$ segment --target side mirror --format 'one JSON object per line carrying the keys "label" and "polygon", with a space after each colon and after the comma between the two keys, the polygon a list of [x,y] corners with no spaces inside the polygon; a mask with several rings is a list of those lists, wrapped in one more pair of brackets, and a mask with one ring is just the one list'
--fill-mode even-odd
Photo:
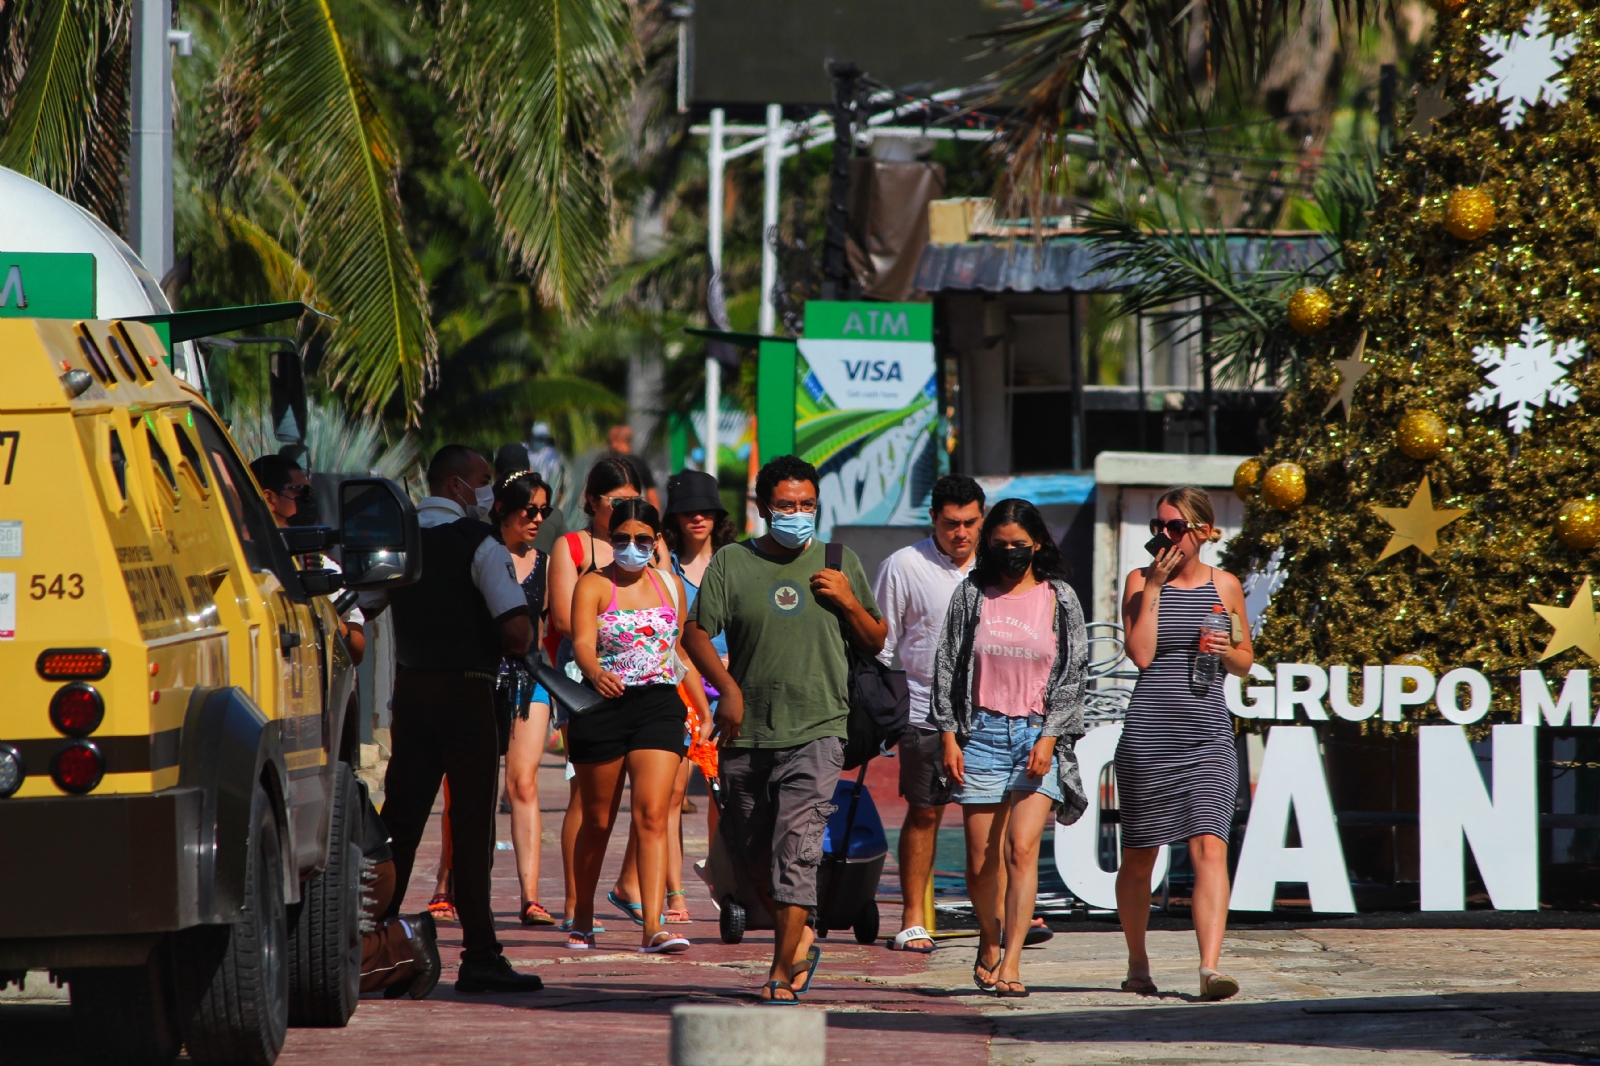
{"label": "side mirror", "polygon": [[421,577],[422,560],[419,528],[414,505],[398,485],[384,478],[355,478],[344,481],[340,487],[340,530],[343,549],[344,586],[354,590],[370,590],[413,583]]}

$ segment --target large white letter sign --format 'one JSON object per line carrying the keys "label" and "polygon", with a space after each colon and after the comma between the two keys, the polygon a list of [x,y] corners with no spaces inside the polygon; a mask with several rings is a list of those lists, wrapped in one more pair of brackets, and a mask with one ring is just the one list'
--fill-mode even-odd
{"label": "large white letter sign", "polygon": [[[1403,706],[1426,703],[1433,697],[1436,684],[1434,676],[1426,667],[1407,665],[1385,665],[1383,669],[1383,700],[1382,717],[1384,721],[1398,722],[1403,720]],[[1404,689],[1405,680],[1413,681],[1415,687],[1409,692]]]}
{"label": "large white letter sign", "polygon": [[1374,665],[1362,666],[1362,702],[1358,705],[1351,703],[1349,697],[1349,677],[1350,667],[1346,665],[1329,666],[1329,703],[1335,714],[1344,720],[1359,721],[1369,718],[1379,710],[1382,697],[1383,667]]}
{"label": "large white letter sign", "polygon": [[1590,673],[1587,669],[1573,669],[1568,672],[1559,699],[1553,700],[1547,683],[1541,671],[1534,669],[1525,669],[1520,672],[1521,690],[1521,720],[1523,724],[1534,725],[1543,724],[1557,727],[1566,725],[1570,714],[1571,726],[1586,727],[1591,724]]}
{"label": "large white letter sign", "polygon": [[1496,724],[1493,728],[1493,799],[1489,797],[1464,730],[1458,726],[1428,726],[1419,728],[1421,908],[1426,911],[1456,911],[1464,909],[1463,835],[1471,849],[1494,908],[1502,910],[1538,910],[1538,822],[1534,726]]}
{"label": "large white letter sign", "polygon": [[[1274,717],[1274,674],[1258,663],[1253,663],[1250,669],[1251,680],[1269,683],[1265,685],[1255,685],[1244,691],[1241,678],[1228,672],[1224,679],[1224,691],[1226,704],[1230,712],[1237,717],[1249,719],[1270,719]],[[1247,704],[1244,699],[1247,690],[1252,702]]]}
{"label": "large white letter sign", "polygon": [[[1310,720],[1326,721],[1329,717],[1321,701],[1328,691],[1329,681],[1327,673],[1322,667],[1311,664],[1277,663],[1276,668],[1276,685],[1275,702],[1277,719],[1292,721],[1295,717],[1295,707],[1302,707]],[[1302,689],[1296,688],[1296,680],[1305,680],[1308,686]]]}
{"label": "large white letter sign", "polygon": [[[1468,668],[1458,668],[1448,672],[1439,681],[1435,695],[1435,703],[1441,714],[1448,721],[1457,725],[1472,724],[1482,719],[1488,712],[1492,699],[1492,690],[1489,680],[1481,672]],[[1461,685],[1466,685],[1471,695],[1469,704],[1465,709],[1460,706],[1458,700],[1458,691]]]}
{"label": "large white letter sign", "polygon": [[[1055,859],[1057,870],[1071,892],[1092,908],[1116,909],[1116,872],[1103,870],[1099,861],[1100,793],[1099,781],[1103,770],[1112,761],[1123,730],[1122,723],[1112,723],[1092,729],[1076,742],[1075,748],[1082,782],[1089,795],[1089,804],[1083,815],[1072,826],[1055,826]],[[1152,892],[1158,887],[1167,874],[1170,858],[1169,847],[1161,846],[1151,876]]]}
{"label": "large white letter sign", "polygon": [[[1230,907],[1235,910],[1272,911],[1277,883],[1305,883],[1309,886],[1312,909],[1319,912],[1355,912],[1355,906],[1314,728],[1274,726],[1269,731],[1262,765],[1234,881]],[[1291,809],[1298,825],[1301,847],[1291,848],[1285,846]]]}

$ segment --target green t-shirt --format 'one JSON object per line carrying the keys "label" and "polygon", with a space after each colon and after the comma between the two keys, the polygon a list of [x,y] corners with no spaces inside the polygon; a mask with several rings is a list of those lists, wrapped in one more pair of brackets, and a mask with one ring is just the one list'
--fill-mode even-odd
{"label": "green t-shirt", "polygon": [[[730,746],[741,748],[794,747],[825,736],[846,737],[848,714],[848,660],[839,613],[813,598],[809,579],[826,565],[824,543],[816,539],[790,562],[764,555],[745,542],[722,547],[709,563],[689,617],[713,636],[726,631],[730,672],[744,694],[745,712],[740,735]],[[858,601],[876,620],[882,617],[858,557],[846,547],[840,564]]]}

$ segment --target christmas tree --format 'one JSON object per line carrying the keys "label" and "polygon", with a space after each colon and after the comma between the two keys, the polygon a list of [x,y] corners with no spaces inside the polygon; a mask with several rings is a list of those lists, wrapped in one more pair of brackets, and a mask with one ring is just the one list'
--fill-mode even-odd
{"label": "christmas tree", "polygon": [[1288,324],[1312,338],[1283,403],[1276,442],[1240,471],[1239,490],[1247,499],[1246,520],[1224,561],[1235,574],[1272,572],[1280,584],[1264,616],[1256,645],[1258,661],[1361,665],[1412,661],[1438,672],[1469,665],[1495,679],[1495,720],[1516,709],[1517,671],[1540,662],[1551,681],[1600,657],[1589,579],[1600,540],[1600,369],[1594,366],[1600,298],[1600,14],[1592,0],[1439,0],[1440,14],[1414,106],[1402,109],[1400,138],[1376,169],[1377,197],[1364,236],[1343,243],[1344,272],[1322,287],[1298,291],[1286,307]]}

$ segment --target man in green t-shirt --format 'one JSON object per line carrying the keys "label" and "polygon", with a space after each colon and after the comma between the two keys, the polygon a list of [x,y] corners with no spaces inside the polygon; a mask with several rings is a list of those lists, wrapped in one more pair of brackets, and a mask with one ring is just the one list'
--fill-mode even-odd
{"label": "man in green t-shirt", "polygon": [[[807,919],[817,904],[817,878],[824,829],[843,760],[848,716],[848,639],[870,655],[881,651],[887,630],[858,557],[846,547],[839,571],[825,568],[825,546],[814,538],[819,490],[819,475],[809,463],[791,455],[774,458],[759,471],[755,486],[758,508],[770,531],[754,542],[729,545],[718,551],[707,568],[683,635],[683,647],[720,696],[715,719],[721,738],[719,777],[725,802],[721,831],[733,859],[775,917],[774,957],[762,1000],[792,1001],[809,987],[816,952]],[[710,641],[726,631],[729,661],[725,667]]]}

